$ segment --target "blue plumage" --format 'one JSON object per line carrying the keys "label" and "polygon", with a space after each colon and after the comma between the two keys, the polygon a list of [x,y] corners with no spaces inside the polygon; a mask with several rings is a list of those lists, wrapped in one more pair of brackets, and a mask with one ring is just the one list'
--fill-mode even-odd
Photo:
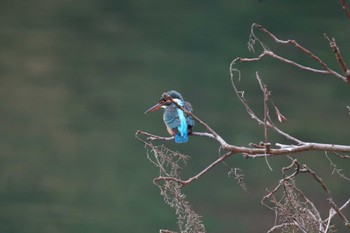
{"label": "blue plumage", "polygon": [[188,127],[186,119],[184,113],[181,109],[177,109],[177,112],[179,117],[180,125],[176,128],[178,129],[178,133],[175,136],[175,142],[179,143],[183,143],[188,141]]}
{"label": "blue plumage", "polygon": [[[188,141],[188,133],[192,133],[192,129],[194,125],[194,119],[190,116],[185,114],[174,102],[170,101],[162,96],[162,97],[158,104],[146,111],[146,113],[159,109],[161,107],[165,109],[163,116],[163,119],[169,133],[174,136],[176,143],[184,143]],[[181,94],[175,91],[170,91],[165,93],[172,98],[177,104],[185,108],[187,111],[192,112],[192,107],[189,102],[185,102]]]}

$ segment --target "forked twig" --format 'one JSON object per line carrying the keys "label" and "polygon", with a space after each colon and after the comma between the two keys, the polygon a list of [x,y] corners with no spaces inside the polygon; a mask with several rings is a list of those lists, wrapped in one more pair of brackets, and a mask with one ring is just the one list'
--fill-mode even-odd
{"label": "forked twig", "polygon": [[340,66],[348,82],[350,83],[350,71],[347,67],[340,52],[339,47],[338,47],[334,38],[330,39],[329,37],[325,35],[325,37],[329,42],[330,46],[333,51]]}
{"label": "forked twig", "polygon": [[[330,144],[311,142],[306,142],[294,137],[280,129],[276,125],[272,123],[271,118],[269,114],[269,110],[267,106],[267,102],[270,97],[270,93],[257,72],[256,77],[259,83],[264,96],[264,119],[260,119],[250,107],[244,96],[244,92],[238,90],[234,80],[234,74],[239,73],[236,69],[232,67],[233,63],[232,62],[230,68],[231,82],[232,86],[237,96],[252,119],[253,119],[260,125],[264,125],[264,130],[265,140],[264,144],[258,147],[255,146],[251,147],[238,146],[229,144],[215,131],[206,123],[198,117],[173,101],[171,97],[164,94],[169,99],[188,115],[192,116],[197,122],[205,128],[209,132],[193,132],[190,136],[200,136],[215,139],[223,150],[230,151],[230,155],[242,154],[247,158],[264,158],[272,156],[290,154],[308,151],[318,151],[341,152],[350,152],[350,146],[344,145]],[[274,144],[278,147],[272,147],[267,138],[268,128],[273,129],[278,134],[293,142],[296,144],[287,145],[278,143]],[[144,135],[148,137],[147,139],[153,141],[153,140],[168,141],[173,139],[173,137],[163,137],[138,130],[135,135]],[[285,121],[285,118],[271,100],[276,113],[281,122]]]}
{"label": "forked twig", "polygon": [[[342,153],[350,153],[350,146],[303,141],[282,130],[274,124],[270,114],[270,105],[274,108],[278,120],[282,123],[287,120],[272,101],[271,94],[267,86],[256,71],[256,78],[263,96],[263,116],[261,117],[253,111],[245,97],[245,92],[238,89],[235,82],[240,80],[241,73],[236,67],[236,63],[253,62],[259,61],[266,56],[268,56],[306,71],[324,75],[331,75],[344,82],[350,83],[350,71],[345,63],[334,38],[330,39],[326,36],[344,75],[338,73],[332,69],[317,56],[294,40],[281,40],[261,25],[253,23],[248,45],[249,50],[255,51],[254,47],[257,42],[263,50],[260,54],[252,58],[235,58],[230,65],[230,71],[231,83],[235,93],[250,117],[259,125],[263,125],[264,139],[260,144],[251,143],[247,146],[239,146],[227,143],[224,138],[220,135],[205,122],[191,112],[180,105],[165,93],[163,95],[172,102],[187,115],[191,116],[204,128],[206,132],[192,132],[190,136],[206,137],[214,140],[220,144],[219,150],[225,150],[224,154],[212,162],[198,173],[187,179],[182,179],[179,175],[180,168],[177,162],[186,162],[187,156],[180,155],[162,146],[153,145],[153,141],[170,141],[175,137],[165,137],[138,130],[135,135],[137,139],[143,143],[147,149],[147,158],[159,169],[160,175],[152,180],[160,189],[167,204],[177,208],[176,213],[182,213],[178,217],[178,223],[181,233],[183,228],[192,227],[193,232],[205,232],[204,225],[200,222],[200,217],[192,211],[180,189],[198,179],[231,156],[241,154],[246,158],[265,158],[268,166],[272,170],[267,160],[270,156],[285,155],[309,151],[319,151],[332,152],[342,158],[349,159],[350,155],[338,155]],[[292,159],[292,163],[281,170],[285,176],[272,191],[263,197],[261,204],[275,211],[277,217],[280,211],[286,211],[292,215],[287,222],[276,223],[268,232],[274,231],[286,228],[296,228],[303,232],[308,232],[307,220],[312,224],[313,229],[325,233],[331,228],[330,223],[333,216],[338,215],[349,229],[349,222],[342,210],[350,204],[350,199],[339,208],[333,199],[330,191],[321,178],[306,165],[301,165],[296,159]],[[310,199],[300,190],[296,186],[294,182],[295,177],[301,174],[309,174],[321,186],[327,197],[330,207],[328,219],[322,220],[319,212]],[[292,46],[308,56],[323,68],[319,69],[306,66],[276,54],[255,35],[255,28],[264,33],[277,43]],[[291,144],[271,143],[268,136],[271,131],[289,140]],[[335,171],[341,176],[341,172],[327,155]],[[279,200],[275,197],[279,190],[283,190],[283,197]],[[188,225],[183,222],[184,217],[195,225]],[[342,4],[350,19],[350,14],[343,0]],[[271,207],[265,203],[269,199],[275,206]],[[292,213],[303,214],[309,219],[304,219],[300,216]],[[174,233],[168,230],[161,230],[162,233]],[[149,155],[149,151],[153,153],[154,158]],[[239,181],[243,176],[237,176]],[[286,176],[286,172],[292,174]],[[346,106],[350,112],[350,107]],[[172,195],[172,198],[167,195]]]}
{"label": "forked twig", "polygon": [[[348,220],[342,211],[345,208],[349,205],[350,199],[339,208],[334,201],[330,191],[322,179],[312,170],[304,164],[302,165],[294,158],[289,166],[282,168],[283,174],[288,171],[294,168],[292,174],[281,179],[274,189],[264,196],[261,202],[262,204],[276,213],[276,219],[280,216],[287,217],[284,221],[289,220],[280,224],[275,224],[275,226],[271,228],[269,233],[281,228],[292,227],[298,227],[300,230],[305,231],[303,228],[304,223],[308,218],[311,222],[318,223],[318,231],[324,233],[328,232],[330,226],[330,222],[334,215],[338,215],[343,220],[346,227],[350,228]],[[319,211],[310,199],[299,189],[294,185],[294,179],[301,174],[306,174],[311,175],[316,182],[320,185],[326,194],[326,198],[331,207],[328,219],[322,220],[322,219]],[[281,200],[277,201],[275,196],[278,191],[282,189],[283,187],[283,196]],[[266,204],[266,200],[271,200],[272,206]],[[296,199],[296,193],[303,201]],[[301,216],[293,216],[294,213],[301,214]],[[301,217],[302,222],[297,221],[299,217]],[[292,212],[287,209],[292,207]],[[312,226],[312,224],[310,223],[307,225]]]}
{"label": "forked twig", "polygon": [[[277,37],[261,25],[254,22],[251,29],[251,33],[249,41],[249,48],[254,51],[254,46],[257,41],[264,51],[257,56],[253,58],[242,58],[238,57],[233,60],[231,64],[232,69],[237,62],[245,63],[246,62],[253,62],[260,61],[263,57],[268,56],[283,62],[294,66],[300,69],[311,72],[319,74],[325,74],[334,76],[340,80],[345,82],[350,83],[350,79],[348,79],[348,73],[345,72],[346,76],[341,75],[332,69],[328,67],[328,65],[321,59],[309,50],[304,47],[294,40],[288,39],[290,40],[282,40]],[[315,61],[320,64],[323,69],[318,69],[305,66],[294,61],[283,57],[278,55],[267,47],[255,34],[254,30],[255,28],[259,29],[259,30],[267,35],[275,41],[276,43],[286,45],[290,45],[294,47],[300,51],[308,56]],[[337,56],[337,62],[344,61],[341,59],[340,61]],[[338,47],[336,47],[338,50],[339,51]]]}

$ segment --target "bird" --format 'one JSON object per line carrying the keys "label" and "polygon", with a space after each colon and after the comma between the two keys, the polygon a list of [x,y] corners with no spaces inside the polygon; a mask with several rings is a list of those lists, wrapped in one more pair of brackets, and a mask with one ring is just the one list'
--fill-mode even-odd
{"label": "bird", "polygon": [[166,126],[168,133],[175,138],[175,143],[184,143],[188,141],[188,135],[192,134],[194,125],[195,125],[195,121],[192,116],[187,114],[176,105],[178,105],[184,108],[186,111],[191,112],[193,111],[192,105],[187,101],[185,101],[180,93],[174,90],[170,90],[172,91],[164,92],[157,104],[147,110],[145,114],[162,108],[164,109],[163,120]]}

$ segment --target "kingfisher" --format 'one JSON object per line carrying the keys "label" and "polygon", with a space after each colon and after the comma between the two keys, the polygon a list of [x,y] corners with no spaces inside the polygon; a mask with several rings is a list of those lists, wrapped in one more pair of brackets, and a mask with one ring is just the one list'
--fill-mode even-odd
{"label": "kingfisher", "polygon": [[176,91],[172,90],[163,94],[157,104],[147,110],[145,113],[152,112],[158,109],[162,108],[165,110],[163,115],[163,119],[166,126],[167,130],[170,135],[174,136],[176,143],[184,143],[188,141],[188,135],[191,134],[195,123],[193,117],[185,113],[173,102],[175,102],[180,106],[187,110],[189,112],[193,112],[192,106],[189,102],[185,101],[180,93]]}

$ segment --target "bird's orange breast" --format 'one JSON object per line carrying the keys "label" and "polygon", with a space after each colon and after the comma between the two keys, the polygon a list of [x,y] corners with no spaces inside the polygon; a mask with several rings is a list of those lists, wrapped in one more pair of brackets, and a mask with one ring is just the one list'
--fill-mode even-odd
{"label": "bird's orange breast", "polygon": [[167,128],[168,133],[172,136],[174,136],[174,133],[172,129],[167,126],[166,128]]}

